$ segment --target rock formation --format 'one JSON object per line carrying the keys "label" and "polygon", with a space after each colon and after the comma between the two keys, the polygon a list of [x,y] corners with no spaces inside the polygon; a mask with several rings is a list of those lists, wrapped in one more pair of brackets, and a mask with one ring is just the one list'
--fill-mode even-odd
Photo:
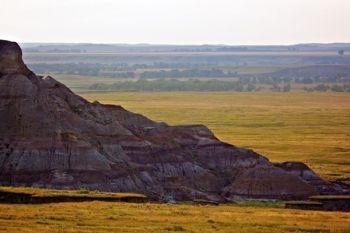
{"label": "rock formation", "polygon": [[0,41],[0,185],[45,187],[59,189],[74,189],[85,188],[95,190],[118,192],[132,192],[143,193],[157,200],[187,200],[197,198],[219,201],[241,197],[264,198],[301,198],[316,194],[347,192],[343,187],[323,180],[305,165],[300,163],[273,164],[266,158],[250,150],[238,148],[220,141],[203,125],[169,126],[164,123],[157,123],[141,115],[130,112],[119,106],[101,104],[97,102],[91,103],[75,94],[65,86],[49,76],[45,77],[37,76],[26,67],[22,60],[22,52],[16,42]]}

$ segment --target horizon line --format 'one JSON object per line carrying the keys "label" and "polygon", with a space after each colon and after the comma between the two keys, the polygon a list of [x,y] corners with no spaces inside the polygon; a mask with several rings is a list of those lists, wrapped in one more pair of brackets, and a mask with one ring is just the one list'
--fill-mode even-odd
{"label": "horizon line", "polygon": [[[142,45],[163,46],[235,46],[239,47],[244,46],[286,46],[307,45],[320,45],[345,44],[349,44],[350,46],[350,41],[348,42],[301,42],[297,43],[279,44],[232,44],[226,43],[228,44],[222,43],[197,43],[199,44],[191,43],[186,44],[182,43],[162,43],[134,42],[25,42],[13,41],[22,44],[83,44],[104,45]],[[12,41],[14,40],[9,40]]]}

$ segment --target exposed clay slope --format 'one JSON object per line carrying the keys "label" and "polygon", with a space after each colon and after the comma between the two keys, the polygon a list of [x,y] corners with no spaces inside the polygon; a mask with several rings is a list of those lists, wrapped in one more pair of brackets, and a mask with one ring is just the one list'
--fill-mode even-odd
{"label": "exposed clay slope", "polygon": [[157,199],[169,200],[174,199],[179,200],[199,198],[221,201],[239,196],[263,198],[300,198],[324,192],[333,193],[347,191],[338,186],[322,180],[305,165],[291,163],[274,165],[264,157],[250,150],[242,149],[219,141],[206,127],[201,125],[183,126],[169,126],[164,123],[157,123],[141,115],[130,112],[119,106],[104,105],[97,102],[91,103],[76,95],[65,86],[50,77],[40,77],[28,70],[21,58],[21,50],[16,43],[5,41],[0,42],[0,185],[16,185],[68,189],[86,188],[107,191],[144,193]]}

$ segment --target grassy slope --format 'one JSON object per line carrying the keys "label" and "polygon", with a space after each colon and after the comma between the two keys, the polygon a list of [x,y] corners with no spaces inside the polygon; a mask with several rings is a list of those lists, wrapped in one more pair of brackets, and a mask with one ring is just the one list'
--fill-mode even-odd
{"label": "grassy slope", "polygon": [[305,211],[265,207],[245,207],[234,205],[207,206],[152,204],[109,203],[105,202],[92,202],[90,203],[68,203],[33,205],[0,205],[0,232],[51,232],[124,232],[172,232],[176,231],[189,232],[248,232],[252,233],[307,232],[350,232],[350,213]]}
{"label": "grassy slope", "polygon": [[169,93],[113,92],[111,93],[82,93],[82,95],[90,100],[98,100],[104,103],[120,104],[129,110],[143,114],[157,121],[163,121],[173,124],[206,124],[222,140],[243,147],[251,148],[274,161],[302,161],[306,163],[323,176],[329,178],[350,178],[350,95],[334,93],[303,93],[299,92],[287,93],[232,93],[228,92],[214,93],[185,93],[175,92]]}

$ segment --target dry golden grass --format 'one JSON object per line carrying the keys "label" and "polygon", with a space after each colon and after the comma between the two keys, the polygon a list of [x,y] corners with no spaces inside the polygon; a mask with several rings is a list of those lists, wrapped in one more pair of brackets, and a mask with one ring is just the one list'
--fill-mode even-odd
{"label": "dry golden grass", "polygon": [[301,92],[283,93],[261,93],[207,92],[203,93],[191,92],[146,93],[142,92],[102,92],[98,93],[80,93],[91,101],[96,100],[105,103],[122,105],[129,110],[143,114],[157,121],[163,121],[173,124],[205,124],[222,140],[243,147],[250,148],[266,156],[273,161],[301,161],[306,163],[317,172],[326,178],[335,179],[350,179],[350,94],[344,93],[305,93]]}
{"label": "dry golden grass", "polygon": [[150,232],[154,233],[161,232],[173,232],[177,231],[188,232],[234,232],[251,233],[310,232],[350,232],[350,213],[332,212],[305,211],[264,207],[245,207],[234,205],[208,206],[196,206],[184,204],[178,205],[156,204],[132,204],[128,203],[87,202],[83,203],[68,203],[33,205],[16,205],[0,204],[0,232],[31,232],[35,233],[46,232],[54,233],[59,232]]}

